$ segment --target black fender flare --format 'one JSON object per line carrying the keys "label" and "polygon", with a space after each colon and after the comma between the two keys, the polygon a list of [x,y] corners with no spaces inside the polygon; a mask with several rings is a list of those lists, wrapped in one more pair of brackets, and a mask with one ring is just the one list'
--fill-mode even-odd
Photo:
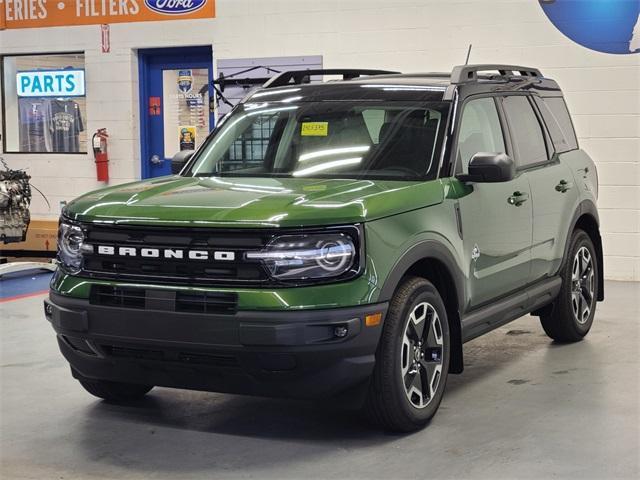
{"label": "black fender flare", "polygon": [[603,255],[602,242],[599,231],[600,224],[598,211],[594,201],[587,199],[579,203],[575,211],[569,226],[566,239],[562,261],[558,271],[563,269],[568,259],[571,235],[574,230],[579,219],[585,214],[591,216],[594,220],[597,226],[597,237],[594,243],[597,255],[598,273],[598,286],[597,299],[600,301],[604,300],[604,276]]}
{"label": "black fender flare", "polygon": [[379,301],[390,301],[395,291],[408,270],[416,263],[421,260],[430,259],[436,260],[443,264],[448,271],[455,285],[457,308],[456,317],[449,319],[451,335],[451,354],[450,373],[462,373],[464,366],[463,360],[461,315],[465,304],[465,278],[455,258],[448,248],[436,240],[425,240],[415,244],[405,252],[394,265],[382,286],[379,297]]}
{"label": "black fender flare", "polygon": [[445,265],[452,277],[456,287],[456,296],[459,309],[462,309],[465,303],[464,298],[465,289],[464,276],[457,263],[452,253],[442,243],[435,240],[425,240],[415,244],[405,252],[394,265],[382,286],[379,297],[379,301],[389,301],[403,277],[412,265],[421,260],[426,259],[432,259],[437,260]]}

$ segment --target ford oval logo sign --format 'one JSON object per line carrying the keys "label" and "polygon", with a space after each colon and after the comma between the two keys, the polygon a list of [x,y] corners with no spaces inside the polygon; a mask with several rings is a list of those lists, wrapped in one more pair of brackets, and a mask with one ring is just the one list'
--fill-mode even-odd
{"label": "ford oval logo sign", "polygon": [[163,14],[178,15],[197,11],[205,5],[207,0],[145,0],[145,4],[152,10]]}

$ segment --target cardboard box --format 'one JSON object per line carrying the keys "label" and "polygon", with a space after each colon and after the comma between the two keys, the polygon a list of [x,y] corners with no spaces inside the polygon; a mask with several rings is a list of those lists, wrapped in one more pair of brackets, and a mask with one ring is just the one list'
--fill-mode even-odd
{"label": "cardboard box", "polygon": [[0,252],[5,251],[38,251],[55,252],[57,248],[57,238],[58,220],[32,219],[28,228],[26,240],[22,242],[4,244],[0,243]]}

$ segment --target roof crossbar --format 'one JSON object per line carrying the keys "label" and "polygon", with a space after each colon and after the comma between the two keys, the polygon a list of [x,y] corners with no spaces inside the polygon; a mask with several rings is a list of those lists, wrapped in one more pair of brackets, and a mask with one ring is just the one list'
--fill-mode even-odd
{"label": "roof crossbar", "polygon": [[327,75],[341,75],[344,80],[349,80],[363,76],[385,75],[392,74],[397,74],[401,72],[381,70],[363,69],[307,69],[309,70],[289,71],[283,72],[273,77],[264,84],[262,88],[271,88],[284,86],[292,84],[296,85],[309,82],[310,76]]}
{"label": "roof crossbar", "polygon": [[512,65],[490,64],[474,64],[470,65],[460,65],[453,68],[451,75],[451,84],[459,84],[475,82],[478,80],[478,72],[491,71],[498,71],[501,76],[514,76],[516,71],[521,77],[542,77],[541,73],[538,69],[530,67]]}

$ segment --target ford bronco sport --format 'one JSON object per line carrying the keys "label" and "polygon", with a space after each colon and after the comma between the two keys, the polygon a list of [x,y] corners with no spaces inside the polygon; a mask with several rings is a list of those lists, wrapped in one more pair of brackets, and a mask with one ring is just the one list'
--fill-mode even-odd
{"label": "ford bronco sport", "polygon": [[[59,265],[44,310],[74,377],[92,394],[114,402],[140,398],[155,386],[273,396],[349,399],[385,428],[404,432],[420,428],[434,415],[442,399],[448,374],[463,371],[463,343],[529,313],[539,317],[546,333],[558,343],[582,340],[592,326],[597,301],[603,299],[602,249],[596,205],[597,175],[594,163],[578,145],[569,114],[557,83],[533,68],[503,65],[464,65],[448,73],[411,74],[366,70],[330,70],[281,73],[236,106],[197,151],[175,156],[179,174],[102,189],[80,197],[63,209],[59,233]],[[341,75],[341,80],[322,83],[308,81],[324,74]]]}

